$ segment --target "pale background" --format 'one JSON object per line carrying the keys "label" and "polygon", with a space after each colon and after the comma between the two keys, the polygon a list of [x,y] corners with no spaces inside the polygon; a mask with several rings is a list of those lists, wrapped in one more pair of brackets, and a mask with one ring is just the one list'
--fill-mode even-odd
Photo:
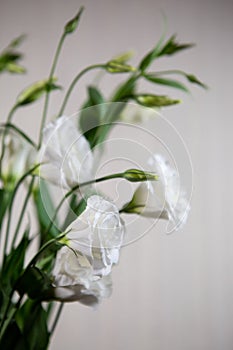
{"label": "pale background", "polygon": [[[1,92],[0,119],[4,119],[17,94],[25,85],[47,76],[53,53],[64,23],[74,15],[82,3],[86,8],[79,31],[66,42],[57,73],[62,84],[66,87],[76,71],[88,64],[101,62],[126,49],[133,49],[137,52],[135,62],[158,40],[162,27],[161,9],[168,18],[168,33],[178,32],[180,40],[198,43],[197,48],[169,60],[165,58],[163,67],[177,67],[198,74],[211,88],[207,93],[193,86],[193,97],[183,96],[184,103],[165,112],[166,117],[175,125],[185,140],[191,155],[194,171],[194,188],[191,213],[187,224],[183,230],[170,236],[156,230],[130,246],[124,248],[120,263],[113,271],[114,288],[113,295],[95,311],[76,303],[66,306],[51,345],[52,350],[70,349],[137,350],[171,350],[230,350],[233,346],[233,274],[232,199],[233,195],[232,132],[233,125],[232,104],[232,90],[233,70],[232,65],[233,3],[229,0],[198,0],[194,1],[176,0],[143,0],[108,1],[42,0],[38,1],[20,0],[0,0],[0,37],[1,47],[5,46],[11,39],[21,33],[29,33],[28,40],[21,46],[26,53],[24,62],[30,73],[24,77],[2,77],[0,85]],[[17,115],[17,123],[35,136],[41,113],[41,105],[37,104],[33,107],[23,109]],[[82,80],[78,93],[74,94],[67,109],[67,113],[74,113],[85,95],[84,85],[91,80],[91,74]],[[105,91],[111,90],[113,77],[105,80]],[[54,93],[53,106],[60,106],[60,97]],[[57,111],[50,108],[51,115]]]}

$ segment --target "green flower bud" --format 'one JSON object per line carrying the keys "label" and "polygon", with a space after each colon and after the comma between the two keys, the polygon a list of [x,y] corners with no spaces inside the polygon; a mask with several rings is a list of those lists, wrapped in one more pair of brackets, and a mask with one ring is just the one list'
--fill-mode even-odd
{"label": "green flower bud", "polygon": [[129,169],[123,173],[123,177],[127,180],[131,182],[135,182],[150,181],[157,181],[159,177],[158,176],[157,174],[149,172],[142,171],[138,169]]}
{"label": "green flower bud", "polygon": [[39,99],[45,92],[61,88],[53,83],[57,80],[54,76],[52,79],[47,79],[39,81],[33,84],[21,92],[17,99],[16,104],[18,106],[20,106],[28,104],[33,102]]}
{"label": "green flower bud", "polygon": [[79,11],[76,16],[65,25],[64,32],[67,34],[73,33],[76,29],[79,23],[80,18],[82,13],[84,9],[84,7],[81,7]]}
{"label": "green flower bud", "polygon": [[109,61],[106,65],[106,68],[109,73],[120,73],[135,72],[136,70],[136,68],[132,66],[122,63],[116,60],[111,60],[113,61]]}
{"label": "green flower bud", "polygon": [[133,98],[140,104],[146,107],[160,107],[172,105],[177,104],[181,102],[180,100],[176,100],[172,99],[167,96],[159,95],[144,94],[140,95],[135,95]]}

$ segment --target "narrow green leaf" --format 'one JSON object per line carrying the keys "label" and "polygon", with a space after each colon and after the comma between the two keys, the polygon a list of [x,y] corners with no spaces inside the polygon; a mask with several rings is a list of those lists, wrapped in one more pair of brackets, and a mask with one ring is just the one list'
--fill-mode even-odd
{"label": "narrow green leaf", "polygon": [[208,88],[206,84],[202,83],[197,77],[192,74],[185,74],[185,75],[189,82],[196,84],[206,89]]}
{"label": "narrow green leaf", "polygon": [[0,348],[6,350],[24,350],[26,349],[26,345],[22,333],[19,328],[15,320],[11,321],[13,322],[10,322],[3,335],[0,340]]}
{"label": "narrow green leaf", "polygon": [[158,55],[158,57],[166,55],[171,55],[179,51],[193,47],[194,45],[193,43],[189,43],[179,44],[176,40],[176,35],[172,35],[168,40],[160,51]]}
{"label": "narrow green leaf", "polygon": [[25,295],[26,294],[28,295],[30,299],[37,300],[46,300],[49,292],[52,286],[51,281],[47,275],[47,274],[42,271],[42,270],[35,266],[34,266],[25,270],[21,277],[18,281],[16,287],[17,290],[21,296]]}
{"label": "narrow green leaf", "polygon": [[27,300],[21,308],[17,313],[16,318],[17,323],[23,335],[24,340],[26,344],[25,349],[32,350],[42,350],[47,349],[48,344],[49,340],[49,333],[47,323],[47,316],[46,312],[41,304],[37,301]]}
{"label": "narrow green leaf", "polygon": [[176,80],[164,78],[161,78],[155,75],[151,74],[147,73],[149,74],[144,74],[143,77],[147,80],[153,83],[162,85],[169,86],[174,88],[179,89],[186,92],[189,92],[188,88],[183,84],[180,82]]}
{"label": "narrow green leaf", "polygon": [[180,100],[171,99],[170,97],[162,95],[143,94],[139,95],[132,96],[133,99],[140,104],[146,107],[161,107],[168,106],[180,103]]}
{"label": "narrow green leaf", "polygon": [[2,269],[1,274],[1,283],[6,291],[10,290],[14,285],[17,280],[20,276],[23,270],[24,264],[25,254],[30,243],[30,241],[28,238],[28,230],[26,230],[21,241],[18,246],[11,251],[9,255],[5,258]]}
{"label": "narrow green leaf", "polygon": [[59,231],[56,225],[56,220],[53,224],[51,228],[49,233],[47,233],[47,228],[49,227],[51,218],[52,218],[55,212],[55,208],[53,202],[49,189],[46,183],[42,178],[40,181],[40,188],[36,189],[34,192],[34,202],[36,210],[36,213],[39,225],[40,241],[40,246],[41,246],[47,241],[51,238],[56,237],[59,233]]}
{"label": "narrow green leaf", "polygon": [[101,94],[100,90],[96,89],[98,88],[94,86],[89,86],[88,89],[89,98],[91,105],[92,106],[105,103],[105,100],[102,94]]}
{"label": "narrow green leaf", "polygon": [[149,52],[141,61],[139,65],[139,69],[142,71],[145,71],[152,63],[155,60],[159,53],[163,43],[165,37],[166,27],[165,27],[161,36],[158,42],[154,48],[150,51]]}
{"label": "narrow green leaf", "polygon": [[73,33],[76,29],[79,23],[80,19],[81,16],[84,9],[84,7],[81,7],[76,16],[65,25],[64,32],[67,34]]}
{"label": "narrow green leaf", "polygon": [[12,40],[8,46],[8,48],[11,48],[12,49],[17,47],[25,40],[26,36],[27,35],[23,34],[19,36]]}
{"label": "narrow green leaf", "polygon": [[128,97],[135,93],[136,85],[136,84],[138,77],[136,76],[132,76],[134,77],[130,77],[127,81],[120,85],[116,91],[112,99],[112,102],[116,102],[123,101],[121,102],[127,101]]}

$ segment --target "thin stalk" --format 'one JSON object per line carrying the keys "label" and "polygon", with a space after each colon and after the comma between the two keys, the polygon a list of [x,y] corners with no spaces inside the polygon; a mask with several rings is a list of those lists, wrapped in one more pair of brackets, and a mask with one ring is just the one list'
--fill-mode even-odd
{"label": "thin stalk", "polygon": [[51,336],[53,334],[56,327],[62,311],[64,306],[64,303],[60,303],[60,305],[58,309],[53,323],[51,328],[50,335]]}
{"label": "thin stalk", "polygon": [[19,233],[22,222],[25,212],[27,205],[31,195],[35,179],[35,177],[33,176],[29,186],[28,189],[27,194],[25,198],[23,206],[21,210],[20,216],[17,223],[11,247],[13,249]]}
{"label": "thin stalk", "polygon": [[12,209],[15,197],[20,186],[26,178],[28,176],[32,174],[40,165],[41,164],[38,164],[35,166],[27,172],[20,178],[15,187],[13,191],[11,199],[8,210],[8,219],[6,231],[5,240],[4,244],[3,257],[5,257],[7,252],[7,248],[9,237],[10,228],[12,213]]}
{"label": "thin stalk", "polygon": [[[49,80],[51,80],[54,74],[58,60],[60,54],[65,38],[67,34],[64,32],[61,37],[58,44],[57,48],[52,65],[49,76]],[[48,109],[50,92],[48,91],[47,90],[45,97],[45,101],[44,106],[41,123],[40,130],[39,139],[39,143],[38,148],[40,148],[42,140],[42,133],[45,123]]]}
{"label": "thin stalk", "polygon": [[73,80],[70,85],[64,98],[64,100],[60,109],[59,114],[58,112],[58,117],[60,117],[63,113],[68,101],[71,94],[75,86],[79,80],[83,75],[89,71],[99,68],[104,68],[107,66],[104,64],[96,64],[87,67],[80,72]]}
{"label": "thin stalk", "polygon": [[[2,177],[2,162],[4,157],[5,151],[5,138],[7,134],[7,129],[4,129],[3,135],[2,137],[1,148],[2,152],[1,150],[0,163],[0,177]],[[16,105],[14,105],[10,111],[8,115],[6,123],[10,123],[14,114],[14,113],[16,110],[18,106]]]}
{"label": "thin stalk", "polygon": [[69,191],[65,194],[65,195],[61,200],[56,208],[56,209],[48,227],[47,226],[46,234],[48,233],[53,225],[53,223],[55,220],[59,211],[66,199],[78,189],[84,186],[90,185],[91,184],[100,182],[105,181],[116,178],[121,178],[123,177],[123,173],[117,173],[115,174],[109,175],[99,178],[82,183],[75,186]]}

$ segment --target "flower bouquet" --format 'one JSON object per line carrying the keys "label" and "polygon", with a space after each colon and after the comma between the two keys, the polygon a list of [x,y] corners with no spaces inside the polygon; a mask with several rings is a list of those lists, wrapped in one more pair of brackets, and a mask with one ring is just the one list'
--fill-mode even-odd
{"label": "flower bouquet", "polygon": [[[57,48],[48,78],[33,83],[19,94],[0,130],[0,241],[1,247],[0,272],[0,348],[5,350],[10,349],[47,349],[65,302],[79,302],[88,306],[95,306],[111,294],[112,286],[111,273],[112,267],[118,263],[121,247],[140,236],[136,231],[134,239],[127,239],[126,221],[128,217],[138,216],[150,219],[172,221],[173,229],[177,229],[185,222],[189,209],[189,203],[181,189],[178,171],[162,155],[152,153],[146,169],[135,167],[97,176],[97,170],[105,152],[105,141],[111,137],[111,131],[124,117],[128,124],[142,122],[145,114],[158,112],[161,108],[177,104],[180,100],[148,92],[140,92],[139,81],[143,80],[151,83],[151,88],[161,85],[188,92],[187,86],[178,80],[171,79],[170,75],[182,76],[189,82],[204,87],[206,86],[193,75],[179,70],[173,70],[153,72],[149,69],[154,61],[165,56],[170,56],[191,47],[191,44],[180,44],[173,35],[167,41],[164,33],[158,43],[144,56],[136,67],[129,64],[130,52],[103,62],[86,67],[76,75],[62,98],[62,102],[58,111],[54,109],[55,116],[51,122],[47,122],[50,97],[54,90],[60,93],[61,88],[55,75],[59,57],[64,42],[78,27],[83,9],[82,7],[76,16],[66,24]],[[87,98],[81,106],[76,114],[70,117],[65,115],[65,110],[70,97],[82,76],[93,69],[113,76],[120,73],[124,78],[107,100],[97,83],[87,87]],[[14,123],[15,114],[20,109],[41,99],[43,107],[38,141],[35,141]],[[0,73],[25,74],[25,69],[20,62],[23,55],[17,50],[24,37],[20,36],[14,40],[0,53]],[[132,194],[120,208],[109,194],[104,194],[105,184],[119,179],[131,183],[135,186]],[[136,114],[132,116],[127,108],[131,105],[141,106]],[[100,190],[98,184],[103,184]]]}

